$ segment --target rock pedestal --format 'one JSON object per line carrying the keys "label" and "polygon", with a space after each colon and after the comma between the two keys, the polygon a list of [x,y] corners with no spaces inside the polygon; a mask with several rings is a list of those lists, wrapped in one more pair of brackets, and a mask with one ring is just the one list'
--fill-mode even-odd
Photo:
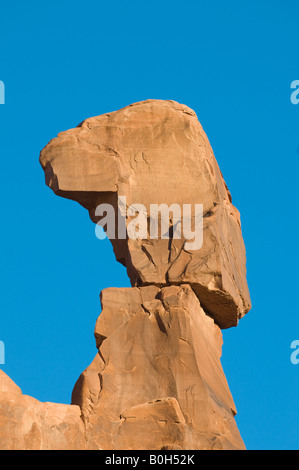
{"label": "rock pedestal", "polygon": [[102,292],[102,312],[96,324],[95,333],[98,352],[93,362],[83,373],[74,388],[72,402],[81,407],[89,447],[105,449],[236,449],[244,447],[234,419],[236,411],[220,362],[222,339],[221,331],[211,318],[206,315],[191,287],[184,285],[158,288],[152,286],[139,288],[107,289]]}

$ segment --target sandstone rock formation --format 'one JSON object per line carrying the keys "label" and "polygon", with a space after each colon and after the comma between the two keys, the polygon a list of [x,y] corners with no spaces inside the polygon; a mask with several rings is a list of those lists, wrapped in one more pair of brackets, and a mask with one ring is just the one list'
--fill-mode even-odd
{"label": "sandstone rock formation", "polygon": [[4,372],[0,370],[0,450],[67,450],[85,449],[85,432],[83,423],[81,417],[81,411],[79,406],[50,403],[42,403],[35,399],[29,396],[23,395],[21,390]]}
{"label": "sandstone rock formation", "polygon": [[95,337],[99,352],[92,363],[80,377],[73,391],[72,402],[80,406],[85,424],[88,447],[96,449],[151,449],[238,449],[244,446],[234,419],[236,411],[220,362],[222,339],[221,331],[205,313],[191,287],[184,285],[158,288],[152,286],[136,288],[110,288],[102,291],[102,312],[95,326]]}
{"label": "sandstone rock formation", "polygon": [[[231,197],[222,176],[208,140],[194,112],[186,106],[170,101],[149,100],[126,107],[121,110],[86,120],[77,128],[61,133],[41,151],[40,161],[46,176],[46,182],[56,194],[75,200],[88,209],[92,220],[98,223],[99,219],[95,214],[97,206],[103,202],[113,204],[118,211],[117,196],[125,197],[127,206],[134,204],[142,204],[150,215],[150,205],[163,203],[169,206],[175,203],[181,207],[185,204],[203,204],[204,220],[204,244],[198,251],[185,250],[185,239],[153,239],[148,236],[143,240],[111,240],[117,259],[126,266],[133,286],[153,284],[161,285],[189,283],[207,312],[212,315],[221,328],[235,326],[240,318],[250,309],[250,300],[246,281],[245,252],[238,210],[231,204]],[[126,226],[133,217],[126,216]],[[125,208],[119,207],[120,212]]]}
{"label": "sandstone rock formation", "polygon": [[[236,326],[238,322],[250,309],[250,299],[246,279],[246,260],[239,213],[235,208],[207,138],[194,112],[190,108],[172,101],[148,100],[111,113],[86,120],[76,128],[60,134],[41,151],[40,162],[45,172],[46,182],[57,195],[75,200],[88,209],[91,219],[105,228],[113,246],[116,259],[125,265],[132,284],[131,288],[109,288],[101,292],[102,310],[95,327],[97,353],[93,362],[79,377],[72,394],[72,405],[43,404],[24,395],[6,376],[0,385],[10,391],[0,391],[0,423],[4,423],[0,436],[0,448],[67,448],[112,450],[151,449],[245,449],[234,419],[236,409],[220,362],[222,342],[221,328]],[[178,232],[178,220],[188,204],[193,208],[197,204],[203,205],[203,242],[193,250],[183,224]],[[109,230],[104,212],[97,211],[100,204],[110,204],[117,216],[115,234]],[[130,229],[137,213],[140,227],[144,221],[146,225],[141,238],[131,238]],[[162,203],[170,208],[169,214],[156,218],[152,216],[151,207]],[[189,234],[197,225],[197,214],[189,213]],[[180,208],[179,215],[173,205]]]}

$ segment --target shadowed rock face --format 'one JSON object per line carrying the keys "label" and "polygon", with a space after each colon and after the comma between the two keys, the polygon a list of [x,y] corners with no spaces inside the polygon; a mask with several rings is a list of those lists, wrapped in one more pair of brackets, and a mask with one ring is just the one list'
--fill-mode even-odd
{"label": "shadowed rock face", "polygon": [[[197,250],[186,249],[186,239],[161,239],[161,232],[156,239],[152,239],[148,231],[144,240],[119,239],[111,240],[117,260],[126,266],[133,286],[154,284],[159,286],[186,283],[190,284],[205,309],[222,329],[237,325],[238,319],[250,310],[250,299],[246,281],[245,250],[241,232],[239,211],[231,204],[231,197],[222,176],[208,140],[194,112],[190,108],[172,101],[149,100],[129,106],[121,110],[86,120],[77,128],[61,133],[41,151],[40,161],[46,176],[46,182],[56,194],[77,201],[89,210],[90,217],[95,223],[101,219],[94,214],[99,203],[110,203],[117,209],[119,196],[126,197],[126,208],[132,204],[142,204],[149,216],[151,204],[178,204],[183,212],[183,204],[203,204],[203,246]],[[126,214],[126,226],[131,222],[132,216]]]}
{"label": "shadowed rock face", "polygon": [[[4,374],[0,374],[0,449],[96,449],[100,450],[169,449],[246,449],[234,420],[236,408],[220,363],[222,344],[221,329],[237,325],[238,321],[250,309],[250,299],[246,281],[245,252],[241,231],[239,213],[234,206],[206,136],[194,113],[190,108],[172,101],[149,100],[129,106],[118,111],[89,119],[76,128],[60,134],[41,151],[40,162],[45,172],[46,182],[57,195],[75,200],[88,210],[92,220],[105,226],[105,217],[95,211],[99,204],[110,204],[118,215],[116,238],[110,237],[117,260],[126,265],[132,288],[111,288],[101,291],[102,311],[95,325],[96,357],[80,376],[73,390],[71,405],[44,403],[23,395],[20,389]],[[171,237],[165,240],[161,229],[155,239],[151,236],[151,204],[177,204],[182,213],[185,205],[203,204],[203,241],[200,247],[191,250],[186,232],[180,239],[174,236],[177,221],[175,213],[155,221],[159,229],[166,222]],[[128,234],[135,214],[129,210],[138,203],[138,214],[146,214],[146,229],[142,238],[132,239]],[[196,226],[195,214],[191,214],[191,228]],[[124,238],[117,235],[124,230]]]}

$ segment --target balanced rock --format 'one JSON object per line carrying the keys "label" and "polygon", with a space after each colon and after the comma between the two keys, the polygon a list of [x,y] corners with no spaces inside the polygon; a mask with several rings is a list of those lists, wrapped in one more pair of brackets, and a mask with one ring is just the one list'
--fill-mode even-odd
{"label": "balanced rock", "polygon": [[[246,260],[239,213],[234,206],[208,140],[194,112],[188,107],[172,101],[149,100],[131,105],[123,109],[86,120],[76,128],[61,133],[42,150],[40,160],[46,176],[46,182],[56,194],[77,201],[89,210],[90,218],[100,224],[101,214],[97,216],[97,207],[103,203],[110,204],[119,216],[115,237],[110,237],[117,260],[125,264],[133,286],[154,284],[159,286],[186,283],[190,284],[206,312],[210,314],[222,329],[237,325],[238,319],[250,310],[250,299],[246,279]],[[198,249],[190,249],[190,241],[183,236],[176,238],[173,233],[179,215],[176,210],[169,213],[169,227],[165,220],[170,235],[164,239],[161,230],[154,230],[154,226],[160,223],[152,217],[153,208],[163,204],[170,209],[174,203],[183,216],[184,205],[194,209],[190,214],[190,228],[195,225],[195,204],[203,205],[203,242]],[[147,226],[141,238],[135,239],[128,236],[120,238],[118,229],[123,217],[126,229],[140,210],[144,212],[143,219],[147,220]]]}
{"label": "balanced rock", "polygon": [[172,101],[148,100],[111,113],[88,119],[74,129],[61,133],[41,151],[40,160],[48,184],[57,195],[77,201],[86,208],[97,229],[103,227],[113,246],[116,259],[125,265],[132,284],[132,288],[108,288],[101,292],[102,310],[95,326],[96,355],[93,361],[79,377],[73,389],[71,405],[44,403],[22,394],[20,388],[0,371],[0,449],[163,450],[246,449],[235,422],[236,408],[221,365],[222,329],[235,326],[251,307],[246,278],[246,259],[239,214],[232,201],[208,140],[194,112],[190,108]]}

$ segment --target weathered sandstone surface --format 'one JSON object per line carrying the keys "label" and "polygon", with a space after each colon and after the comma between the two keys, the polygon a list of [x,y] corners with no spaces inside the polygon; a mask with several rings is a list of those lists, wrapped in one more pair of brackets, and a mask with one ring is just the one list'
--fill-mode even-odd
{"label": "weathered sandstone surface", "polygon": [[236,411],[220,362],[222,339],[221,331],[211,318],[206,315],[193,291],[188,285],[158,288],[152,286],[136,288],[109,288],[101,292],[102,310],[95,327],[95,335],[98,353],[90,366],[84,371],[74,388],[72,402],[81,407],[89,448],[116,449],[236,449],[244,447],[234,419]]}
{"label": "weathered sandstone surface", "polygon": [[23,395],[21,389],[0,369],[0,450],[62,450],[67,449],[72,450],[81,449],[85,449],[85,432],[83,423],[81,417],[81,411],[78,406],[52,403],[43,403],[27,395]]}
{"label": "weathered sandstone surface", "polygon": [[[42,150],[40,160],[48,185],[57,195],[77,201],[88,210],[91,219],[105,228],[113,246],[116,259],[126,266],[132,288],[108,288],[101,292],[102,310],[95,326],[96,357],[78,379],[73,391],[71,405],[43,403],[25,395],[4,373],[0,373],[0,449],[97,449],[101,450],[168,449],[246,449],[235,422],[236,408],[221,365],[222,330],[236,325],[251,307],[246,278],[246,258],[238,210],[234,206],[208,140],[194,112],[188,107],[172,101],[150,100],[131,105],[123,109],[86,120],[76,128],[61,133]],[[182,237],[176,237],[179,215],[174,209],[153,221],[151,206],[177,205],[183,215],[185,205],[203,204],[203,216],[201,220],[203,228],[202,244],[195,249],[190,248],[190,239],[184,230]],[[117,216],[115,234],[108,230],[106,214],[97,210],[100,204],[110,205]],[[146,224],[142,237],[134,239],[128,234],[136,216]],[[190,230],[194,229],[198,220],[194,213],[190,213]],[[156,236],[152,236],[152,226],[158,229]],[[170,236],[165,237],[165,226]]]}
{"label": "weathered sandstone surface", "polygon": [[[235,326],[240,318],[250,309],[250,299],[246,281],[245,250],[241,230],[239,213],[234,206],[208,140],[194,112],[190,108],[172,101],[149,100],[129,106],[121,110],[85,120],[79,127],[61,133],[41,151],[40,161],[46,176],[46,182],[56,194],[75,200],[88,209],[92,220],[98,222],[95,212],[100,203],[113,204],[117,212],[117,196],[126,197],[126,205],[142,204],[150,215],[150,204],[177,204],[181,207],[185,204],[203,204],[203,246],[196,251],[185,250],[185,239],[161,239],[161,233],[155,241],[148,236],[144,239],[111,240],[117,259],[126,266],[133,286],[153,284],[162,285],[189,283],[207,312],[212,315],[221,328]],[[126,215],[126,225],[133,217]]]}

